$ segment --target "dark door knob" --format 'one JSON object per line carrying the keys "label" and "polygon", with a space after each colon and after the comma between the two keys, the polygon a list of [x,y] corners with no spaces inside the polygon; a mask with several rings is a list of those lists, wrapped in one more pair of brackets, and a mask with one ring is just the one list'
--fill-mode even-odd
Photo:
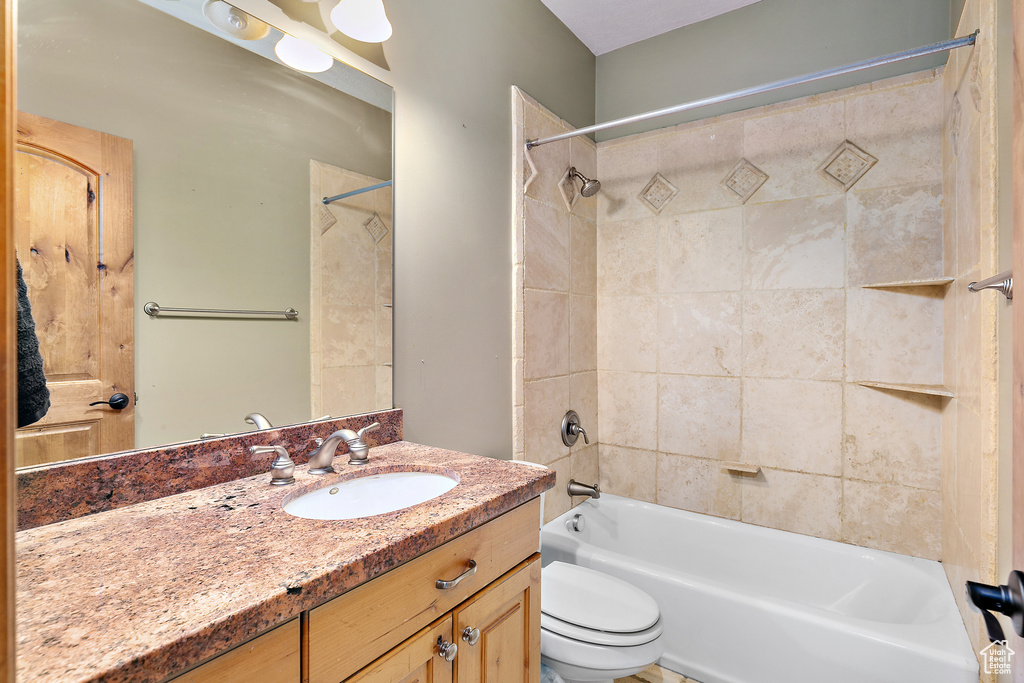
{"label": "dark door knob", "polygon": [[116,410],[121,410],[129,406],[130,400],[126,394],[122,393],[116,393],[111,396],[109,401],[97,401],[89,404],[90,406],[103,405],[107,405]]}

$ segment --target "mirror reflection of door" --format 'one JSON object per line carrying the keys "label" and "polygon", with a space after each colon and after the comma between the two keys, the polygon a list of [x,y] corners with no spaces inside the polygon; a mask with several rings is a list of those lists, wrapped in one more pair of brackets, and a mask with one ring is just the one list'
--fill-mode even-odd
{"label": "mirror reflection of door", "polygon": [[[132,141],[29,114],[19,113],[15,189],[15,242],[17,256],[23,268],[52,407],[40,421],[16,431],[16,465],[20,467],[80,457],[84,453],[106,453],[134,448],[133,237],[132,200]],[[129,405],[119,410],[103,403],[119,392],[129,397]]]}

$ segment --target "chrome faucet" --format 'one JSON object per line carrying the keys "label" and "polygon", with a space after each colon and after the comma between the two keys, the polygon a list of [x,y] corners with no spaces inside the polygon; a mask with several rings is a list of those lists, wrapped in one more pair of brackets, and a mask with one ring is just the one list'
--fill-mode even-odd
{"label": "chrome faucet", "polygon": [[350,453],[349,465],[361,465],[368,464],[369,460],[368,454],[369,448],[363,438],[365,434],[380,427],[379,423],[375,422],[355,432],[349,429],[341,429],[330,435],[309,458],[309,473],[316,475],[328,474],[335,471],[332,464],[338,445],[343,441],[348,445]]}
{"label": "chrome faucet", "polygon": [[282,485],[293,484],[295,481],[294,474],[295,464],[291,459],[286,449],[282,446],[252,446],[248,449],[253,455],[273,452],[277,454],[271,466],[271,472],[272,478],[270,483],[273,485]]}
{"label": "chrome faucet", "polygon": [[245,416],[245,422],[255,425],[258,430],[273,429],[272,425],[268,419],[260,413],[254,412]]}

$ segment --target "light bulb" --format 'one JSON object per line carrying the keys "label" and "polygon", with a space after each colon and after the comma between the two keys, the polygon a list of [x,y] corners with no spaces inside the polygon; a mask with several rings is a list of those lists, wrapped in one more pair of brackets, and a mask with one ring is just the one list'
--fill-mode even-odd
{"label": "light bulb", "polygon": [[333,64],[333,58],[305,41],[285,34],[275,46],[275,53],[282,62],[295,69],[310,73],[318,73],[328,70]]}
{"label": "light bulb", "polygon": [[337,29],[350,37],[363,42],[378,43],[386,41],[392,34],[392,27],[386,15],[382,0],[340,0],[339,4],[331,11],[330,16],[332,22]]}

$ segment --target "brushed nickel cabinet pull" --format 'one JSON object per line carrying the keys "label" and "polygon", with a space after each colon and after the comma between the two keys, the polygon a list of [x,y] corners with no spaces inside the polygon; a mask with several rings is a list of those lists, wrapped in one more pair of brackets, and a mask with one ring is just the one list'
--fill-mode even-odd
{"label": "brushed nickel cabinet pull", "polygon": [[477,567],[475,560],[469,560],[466,571],[464,572],[454,579],[449,581],[440,579],[436,581],[436,588],[443,590],[450,589],[456,586],[465,578],[474,574],[475,574]]}

